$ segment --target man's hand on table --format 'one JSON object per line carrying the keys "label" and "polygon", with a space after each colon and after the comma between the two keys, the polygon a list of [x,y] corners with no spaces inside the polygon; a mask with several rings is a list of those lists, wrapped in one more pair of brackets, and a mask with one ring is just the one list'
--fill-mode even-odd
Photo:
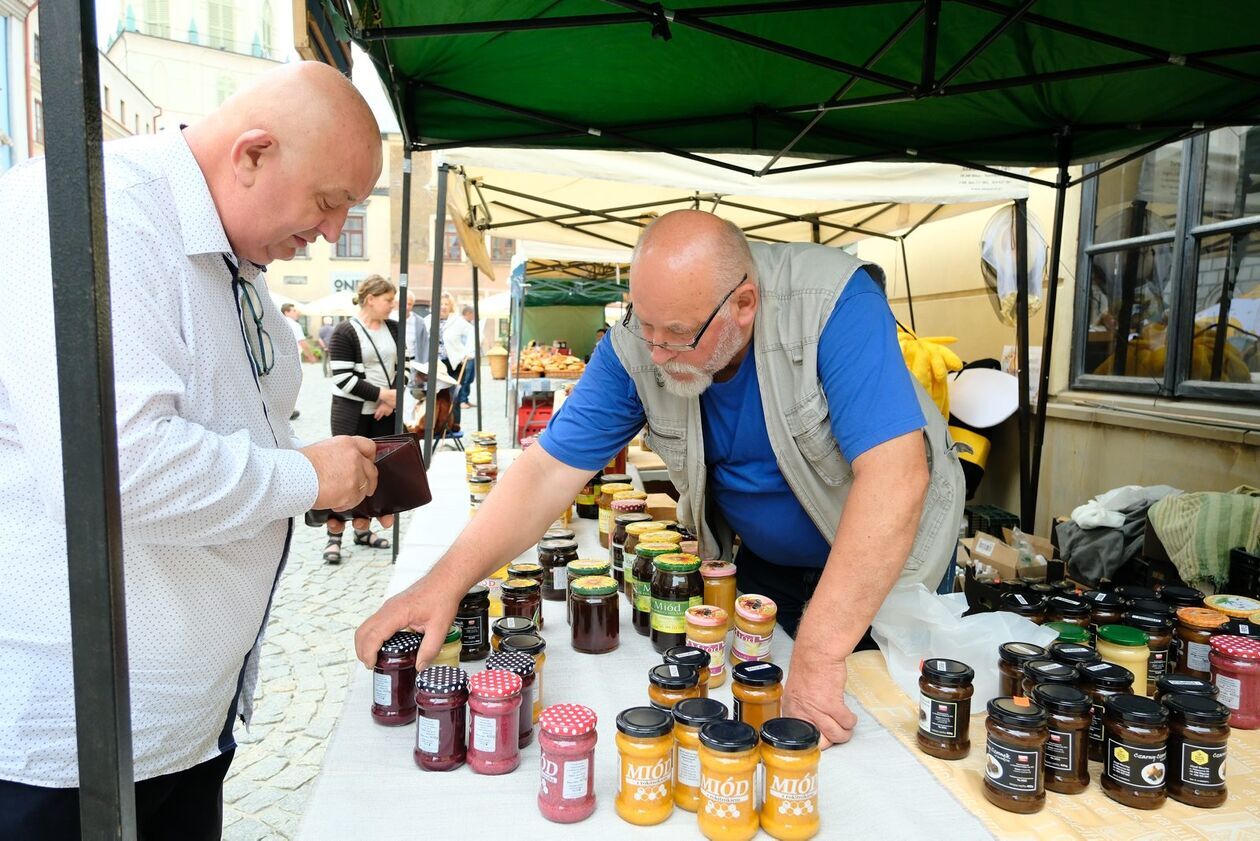
{"label": "man's hand on table", "polygon": [[358,658],[369,669],[374,668],[380,647],[389,637],[400,630],[409,629],[426,632],[417,655],[417,669],[423,669],[437,656],[453,621],[463,592],[448,592],[427,577],[419,580],[405,590],[386,600],[382,606],[359,627],[355,634],[355,647]]}
{"label": "man's hand on table", "polygon": [[819,729],[821,736],[820,746],[824,749],[832,745],[846,742],[851,738],[858,719],[844,702],[844,688],[847,682],[847,667],[843,658],[836,659],[834,653],[814,651],[807,645],[798,645],[794,651],[781,702],[783,715],[810,721]]}
{"label": "man's hand on table", "polygon": [[377,481],[377,469],[374,462],[376,450],[375,444],[368,438],[357,436],[336,436],[303,448],[299,451],[312,463],[318,479],[318,495],[312,507],[317,510],[349,510],[375,491]]}

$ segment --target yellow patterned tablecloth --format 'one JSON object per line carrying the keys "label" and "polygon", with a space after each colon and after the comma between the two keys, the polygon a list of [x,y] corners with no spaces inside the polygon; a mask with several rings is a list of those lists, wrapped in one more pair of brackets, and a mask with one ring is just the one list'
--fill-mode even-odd
{"label": "yellow patterned tablecloth", "polygon": [[949,789],[969,811],[978,816],[998,838],[1019,841],[1058,841],[1062,839],[1085,839],[1089,841],[1123,841],[1155,839],[1212,839],[1260,839],[1260,731],[1234,731],[1229,742],[1227,763],[1229,798],[1225,805],[1213,810],[1197,809],[1169,799],[1161,809],[1150,811],[1131,810],[1107,798],[1099,784],[1101,765],[1090,762],[1091,787],[1077,796],[1048,792],[1046,808],[1034,815],[1016,815],[990,805],[982,793],[985,737],[984,714],[971,716],[971,752],[965,760],[941,761],[917,751],[918,707],[890,679],[881,653],[869,650],[849,657],[849,691]]}

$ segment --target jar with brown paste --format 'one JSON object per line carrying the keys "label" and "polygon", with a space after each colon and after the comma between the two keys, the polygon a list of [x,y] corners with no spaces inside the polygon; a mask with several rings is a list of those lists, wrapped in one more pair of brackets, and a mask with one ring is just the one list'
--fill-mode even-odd
{"label": "jar with brown paste", "polygon": [[1085,790],[1089,783],[1088,754],[1089,729],[1091,721],[1091,701],[1081,690],[1073,686],[1050,684],[1041,684],[1033,688],[1032,700],[1048,713],[1048,736],[1044,756],[1045,786],[1047,790],[1065,794],[1075,794]]}
{"label": "jar with brown paste", "polygon": [[999,645],[999,681],[998,696],[1019,696],[1022,691],[1023,668],[1025,664],[1033,660],[1047,658],[1047,650],[1041,646],[1026,642],[1013,641]]}
{"label": "jar with brown paste", "polygon": [[1123,624],[1145,632],[1148,640],[1147,678],[1145,692],[1148,696],[1154,693],[1156,682],[1168,672],[1169,659],[1171,654],[1174,622],[1171,613],[1160,613],[1153,611],[1143,611],[1131,610],[1122,617]]}
{"label": "jar with brown paste", "polygon": [[1196,588],[1184,586],[1168,585],[1159,589],[1158,594],[1159,599],[1169,605],[1174,611],[1182,607],[1193,607],[1202,605],[1205,594]]}
{"label": "jar with brown paste", "polygon": [[1090,603],[1081,597],[1069,594],[1057,592],[1047,600],[1047,620],[1052,621],[1058,621],[1067,622],[1088,629],[1092,614],[1092,609]]}
{"label": "jar with brown paste", "polygon": [[1113,592],[1095,590],[1086,592],[1083,596],[1089,603],[1091,607],[1091,616],[1089,624],[1090,635],[1096,638],[1098,626],[1118,623],[1122,617],[1126,607],[1125,599]]}
{"label": "jar with brown paste", "polygon": [[930,658],[923,661],[919,682],[920,694],[920,710],[917,740],[920,750],[929,755],[942,759],[952,760],[964,758],[969,754],[970,746],[969,732],[974,673],[973,669],[960,661],[941,658]]}
{"label": "jar with brown paste", "polygon": [[1173,694],[1164,698],[1163,704],[1169,715],[1167,793],[1175,800],[1198,808],[1214,808],[1223,805],[1227,798],[1225,771],[1230,711],[1225,705],[1213,699],[1197,695]]}
{"label": "jar with brown paste", "polygon": [[1106,748],[1103,761],[1102,788],[1109,798],[1132,808],[1150,810],[1161,807],[1167,798],[1166,787],[1169,731],[1167,710],[1159,703],[1140,695],[1120,694],[1108,698],[1105,703],[1104,731]]}
{"label": "jar with brown paste", "polygon": [[1079,673],[1077,667],[1046,659],[1029,661],[1024,667],[1024,674],[1021,684],[1021,694],[1025,697],[1030,697],[1034,687],[1041,684],[1074,685],[1079,681]]}
{"label": "jar with brown paste", "polygon": [[1130,603],[1137,600],[1158,599],[1158,593],[1152,588],[1141,585],[1129,584],[1122,584],[1114,587],[1112,592]]}
{"label": "jar with brown paste", "polygon": [[1002,611],[1014,613],[1028,619],[1036,624],[1042,624],[1046,619],[1046,597],[1025,591],[1008,591],[999,596],[998,609]]}
{"label": "jar with brown paste", "polygon": [[1089,757],[1090,761],[1103,762],[1105,753],[1104,723],[1104,706],[1107,699],[1116,695],[1130,693],[1133,686],[1133,674],[1128,669],[1108,662],[1100,662],[1080,668],[1080,688],[1091,698],[1092,714],[1090,732]]}
{"label": "jar with brown paste", "polygon": [[538,561],[544,570],[541,591],[542,599],[552,601],[564,601],[566,597],[567,573],[567,563],[578,559],[578,542],[574,539],[543,539],[538,545]]}
{"label": "jar with brown paste", "polygon": [[1073,643],[1056,642],[1051,644],[1049,648],[1049,658],[1057,662],[1077,668],[1101,661],[1101,659],[1096,650],[1089,645]]}
{"label": "jar with brown paste", "polygon": [[1177,610],[1176,634],[1179,644],[1177,667],[1178,672],[1206,679],[1210,677],[1210,639],[1216,629],[1230,620],[1225,614],[1206,608],[1185,607]]}
{"label": "jar with brown paste", "polygon": [[1030,814],[1041,810],[1045,803],[1045,790],[1043,774],[1043,758],[1048,736],[1046,711],[1026,698],[998,697],[988,703],[986,725],[986,761],[983,793],[987,801],[1004,810],[1022,814]]}
{"label": "jar with brown paste", "polygon": [[1187,694],[1196,695],[1212,699],[1217,699],[1219,689],[1210,681],[1184,674],[1173,674],[1164,676],[1157,681],[1153,699],[1158,702],[1162,702],[1163,698],[1175,694]]}

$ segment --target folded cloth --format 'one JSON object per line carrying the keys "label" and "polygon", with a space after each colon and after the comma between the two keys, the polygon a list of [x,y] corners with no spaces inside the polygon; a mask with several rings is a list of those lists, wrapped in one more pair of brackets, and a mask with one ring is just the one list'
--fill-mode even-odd
{"label": "folded cloth", "polygon": [[1253,550],[1260,545],[1260,489],[1248,486],[1241,486],[1227,493],[1211,492],[1186,493],[1162,499],[1150,508],[1150,522],[1183,580],[1194,587],[1209,583],[1215,588],[1223,587],[1229,578],[1228,557],[1231,548],[1243,547]]}
{"label": "folded cloth", "polygon": [[1139,554],[1143,545],[1146,513],[1150,505],[1145,499],[1141,499],[1118,513],[1122,521],[1120,527],[1097,527],[1085,528],[1070,520],[1056,526],[1061,556],[1068,566],[1071,577],[1078,581],[1092,585],[1104,578],[1112,578],[1123,565]]}
{"label": "folded cloth", "polygon": [[1116,488],[1098,496],[1073,510],[1070,516],[1077,525],[1084,529],[1104,527],[1114,529],[1123,527],[1125,520],[1124,512],[1133,506],[1140,504],[1148,505],[1171,494],[1181,493],[1178,489],[1165,485],[1145,486],[1130,485]]}

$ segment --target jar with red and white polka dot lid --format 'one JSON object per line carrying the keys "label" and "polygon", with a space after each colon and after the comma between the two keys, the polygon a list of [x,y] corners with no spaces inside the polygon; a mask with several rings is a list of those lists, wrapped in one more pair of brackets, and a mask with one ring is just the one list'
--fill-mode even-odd
{"label": "jar with red and white polka dot lid", "polygon": [[540,811],[549,820],[560,823],[573,823],[589,817],[595,809],[594,768],[594,754],[597,738],[595,712],[586,706],[575,704],[556,704],[544,709],[539,719],[539,739],[541,750],[541,782],[538,800]]}
{"label": "jar with red and white polka dot lid", "polygon": [[508,773],[516,768],[520,761],[518,737],[523,683],[519,676],[508,671],[499,669],[489,669],[473,674],[469,680],[469,733],[467,755],[467,764],[476,773],[491,775]]}
{"label": "jar with red and white polka dot lid", "polygon": [[1219,690],[1218,700],[1231,709],[1230,727],[1237,729],[1260,729],[1260,638],[1223,634],[1211,637],[1210,664],[1212,680]]}

